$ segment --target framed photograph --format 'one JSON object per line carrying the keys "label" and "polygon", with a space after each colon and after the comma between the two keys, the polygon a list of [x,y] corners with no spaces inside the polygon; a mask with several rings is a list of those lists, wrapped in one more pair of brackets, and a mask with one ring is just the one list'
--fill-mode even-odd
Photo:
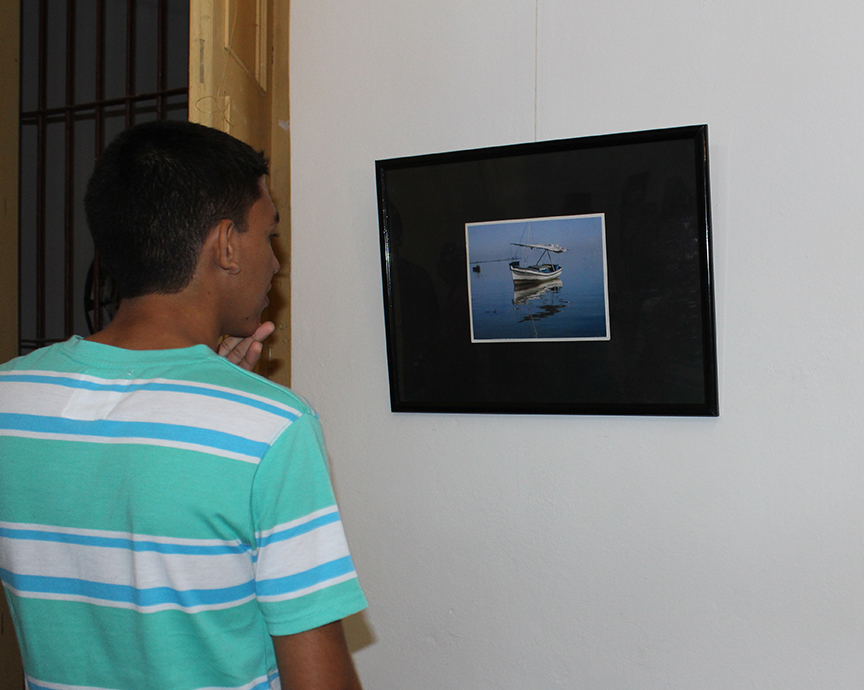
{"label": "framed photograph", "polygon": [[394,412],[713,416],[719,415],[713,287],[707,125],[693,126],[397,158],[376,162],[391,406]]}

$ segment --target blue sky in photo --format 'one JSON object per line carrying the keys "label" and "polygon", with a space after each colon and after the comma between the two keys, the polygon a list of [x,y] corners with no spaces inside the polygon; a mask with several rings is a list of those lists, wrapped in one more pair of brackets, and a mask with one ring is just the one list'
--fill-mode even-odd
{"label": "blue sky in photo", "polygon": [[[602,257],[603,245],[603,215],[591,215],[508,221],[502,221],[480,224],[468,224],[466,228],[469,263],[499,260],[524,254],[521,248],[512,246],[511,242],[557,244],[568,249],[567,253],[551,255],[553,262],[565,266],[574,255],[597,258]],[[533,258],[539,258],[539,252],[535,252]]]}

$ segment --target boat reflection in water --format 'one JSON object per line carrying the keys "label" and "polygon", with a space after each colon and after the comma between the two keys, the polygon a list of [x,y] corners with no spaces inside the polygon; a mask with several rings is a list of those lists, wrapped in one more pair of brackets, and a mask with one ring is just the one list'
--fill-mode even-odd
{"label": "boat reflection in water", "polygon": [[519,316],[518,323],[534,323],[553,316],[561,312],[569,305],[568,301],[562,299],[561,291],[563,287],[563,281],[557,279],[538,283],[528,283],[522,282],[514,284],[513,303]]}
{"label": "boat reflection in water", "polygon": [[513,305],[523,305],[533,300],[537,300],[550,291],[558,292],[563,286],[563,282],[559,279],[556,279],[538,283],[526,282],[521,282],[514,283],[513,300]]}

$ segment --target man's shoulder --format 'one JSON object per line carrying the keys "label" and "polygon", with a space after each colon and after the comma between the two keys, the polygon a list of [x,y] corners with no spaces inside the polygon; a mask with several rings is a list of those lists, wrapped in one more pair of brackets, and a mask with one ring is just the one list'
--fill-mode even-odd
{"label": "man's shoulder", "polygon": [[26,372],[28,377],[46,375],[86,380],[92,388],[106,385],[119,390],[127,387],[138,388],[145,384],[153,390],[166,390],[180,386],[190,389],[211,390],[213,395],[227,399],[248,399],[252,404],[269,402],[291,411],[294,416],[317,415],[306,400],[288,388],[233,364],[203,345],[177,350],[158,350],[140,351],[120,349],[76,338],[46,347],[0,365],[0,379]]}
{"label": "man's shoulder", "polygon": [[16,357],[6,362],[0,364],[0,372],[23,370],[56,369],[64,360],[60,353],[66,343],[57,343],[33,351],[27,354]]}
{"label": "man's shoulder", "polygon": [[291,389],[232,363],[215,354],[196,378],[203,384],[221,385],[234,389],[245,394],[269,399],[275,402],[287,405],[295,409],[302,414],[309,414],[315,416],[315,412],[309,403],[300,395]]}

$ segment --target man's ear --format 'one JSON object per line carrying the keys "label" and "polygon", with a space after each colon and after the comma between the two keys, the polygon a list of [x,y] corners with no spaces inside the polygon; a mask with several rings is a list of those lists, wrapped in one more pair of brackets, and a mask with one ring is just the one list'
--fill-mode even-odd
{"label": "man's ear", "polygon": [[236,240],[238,232],[233,221],[226,219],[222,219],[217,225],[213,232],[217,235],[215,245],[217,263],[221,269],[233,275],[240,272],[239,257]]}

